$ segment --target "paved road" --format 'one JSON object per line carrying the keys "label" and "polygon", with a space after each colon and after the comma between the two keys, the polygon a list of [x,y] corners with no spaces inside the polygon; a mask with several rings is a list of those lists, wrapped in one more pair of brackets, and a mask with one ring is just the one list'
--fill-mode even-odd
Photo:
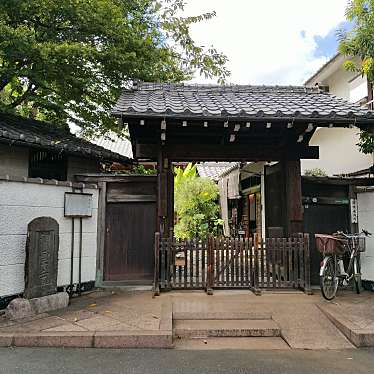
{"label": "paved road", "polygon": [[87,373],[92,374],[101,373],[110,374],[114,373],[141,374],[156,373],[160,374],[177,373],[200,374],[211,373],[217,374],[221,373],[238,374],[250,373],[255,374],[284,374],[291,373],[314,374],[318,373],[337,374],[353,373],[358,374],[364,374],[373,373],[374,361],[374,349],[360,350],[319,351],[195,351],[159,350],[121,350],[77,349],[18,349],[0,349],[0,373],[15,373],[40,374],[51,373],[58,374]]}

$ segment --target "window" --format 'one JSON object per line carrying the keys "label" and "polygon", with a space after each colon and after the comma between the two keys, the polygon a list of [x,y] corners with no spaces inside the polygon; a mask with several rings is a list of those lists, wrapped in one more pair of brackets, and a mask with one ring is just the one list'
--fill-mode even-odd
{"label": "window", "polygon": [[37,150],[31,150],[29,160],[29,177],[34,178],[53,179],[57,180],[62,181],[67,179],[67,162],[66,158],[63,154],[51,151]]}

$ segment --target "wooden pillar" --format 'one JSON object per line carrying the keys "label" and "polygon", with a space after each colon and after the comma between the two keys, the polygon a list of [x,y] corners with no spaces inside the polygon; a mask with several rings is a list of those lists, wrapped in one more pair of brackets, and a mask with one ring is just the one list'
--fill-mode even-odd
{"label": "wooden pillar", "polygon": [[303,221],[302,192],[301,187],[301,169],[300,160],[284,160],[282,162],[284,174],[284,182],[285,186],[284,190],[285,194],[284,203],[284,214],[286,233],[289,237],[294,234],[304,232]]}
{"label": "wooden pillar", "polygon": [[168,185],[167,180],[168,160],[162,147],[161,147],[159,151],[158,158],[158,207],[157,211],[158,215],[158,221],[159,231],[162,237],[168,237],[167,217],[168,213],[167,204],[168,200],[167,185]]}

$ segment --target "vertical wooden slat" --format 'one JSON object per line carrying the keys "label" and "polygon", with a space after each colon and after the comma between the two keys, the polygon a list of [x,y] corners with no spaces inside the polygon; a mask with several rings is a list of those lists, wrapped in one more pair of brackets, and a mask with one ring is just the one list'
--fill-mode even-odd
{"label": "vertical wooden slat", "polygon": [[266,256],[265,260],[266,264],[266,287],[269,288],[270,288],[270,257],[271,259],[270,251],[270,247],[268,247],[272,245],[272,239],[268,239],[266,242],[266,244],[267,244],[265,249],[266,251]]}
{"label": "vertical wooden slat", "polygon": [[200,287],[201,286],[200,273],[200,254],[202,243],[203,242],[199,240],[196,246],[195,267],[195,285],[196,287]]}
{"label": "vertical wooden slat", "polygon": [[176,238],[172,237],[173,244],[172,249],[172,274],[171,287],[174,288],[175,288],[176,284],[176,266],[175,262],[177,250],[177,245]]}
{"label": "vertical wooden slat", "polygon": [[304,253],[304,238],[300,236],[299,241],[298,251],[300,275],[299,276],[299,287],[302,287],[304,290],[305,288],[305,262]]}
{"label": "vertical wooden slat", "polygon": [[189,285],[192,289],[194,286],[194,271],[193,273],[194,267],[194,249],[196,241],[196,239],[193,239],[189,241],[189,281]]}
{"label": "vertical wooden slat", "polygon": [[[178,277],[178,287],[181,288],[182,288],[183,281],[182,280],[182,273],[186,272],[185,271],[186,263],[186,259],[184,256],[184,266],[179,266],[178,269],[179,272]],[[182,245],[181,241],[179,238],[178,241],[178,251],[180,251],[181,253]]]}
{"label": "vertical wooden slat", "polygon": [[213,252],[212,245],[212,239],[210,236],[208,239],[208,264],[207,283],[207,291],[208,295],[211,295],[213,292],[213,268],[214,264],[212,252]]}
{"label": "vertical wooden slat", "polygon": [[294,258],[295,276],[295,283],[294,287],[298,288],[299,276],[299,272],[298,255],[298,240],[297,238],[293,238],[294,244]]}
{"label": "vertical wooden slat", "polygon": [[230,254],[228,246],[228,242],[227,238],[224,238],[223,242],[224,244],[225,252],[225,256],[226,262],[225,260],[226,272],[225,270],[226,276],[225,285],[228,286],[230,285]]}
{"label": "vertical wooden slat", "polygon": [[234,238],[232,239],[233,243],[234,262],[234,270],[235,274],[234,281],[234,286],[238,286],[239,284],[239,269],[238,258],[239,260],[238,251],[238,242],[236,238]]}
{"label": "vertical wooden slat", "polygon": [[185,265],[183,271],[183,282],[184,288],[187,288],[188,263],[188,240],[185,240],[184,243],[183,247],[185,260]]}
{"label": "vertical wooden slat", "polygon": [[173,237],[169,236],[168,241],[169,241],[169,245],[166,252],[166,269],[165,267],[166,275],[166,288],[169,289],[171,288],[171,256],[173,248]]}
{"label": "vertical wooden slat", "polygon": [[220,262],[220,258],[219,254],[220,244],[219,238],[214,238],[214,252],[215,267],[214,265],[215,273],[213,278],[214,280],[214,286],[216,286],[219,284],[219,280]]}
{"label": "vertical wooden slat", "polygon": [[245,283],[244,268],[244,243],[243,238],[241,238],[239,239],[240,257],[240,283],[241,287],[243,287]]}
{"label": "vertical wooden slat", "polygon": [[202,287],[205,288],[206,288],[206,263],[207,245],[207,239],[206,239],[202,241],[202,245],[201,264],[201,269]]}
{"label": "vertical wooden slat", "polygon": [[165,288],[165,253],[166,241],[169,239],[167,238],[162,238],[161,241],[161,247],[160,258],[161,262],[160,269],[161,278],[160,281],[160,285],[161,289]]}
{"label": "vertical wooden slat", "polygon": [[235,258],[234,246],[233,243],[232,238],[229,238],[230,257],[230,270],[231,274],[230,279],[230,285],[233,287],[235,284],[235,266],[234,262]]}
{"label": "vertical wooden slat", "polygon": [[254,289],[254,254],[253,250],[254,242],[251,237],[248,244],[250,246],[248,247],[249,253],[249,280],[251,284],[251,285]]}
{"label": "vertical wooden slat", "polygon": [[254,247],[253,245],[254,257],[253,276],[254,279],[253,284],[254,289],[255,293],[259,293],[260,292],[259,283],[259,258],[258,254],[259,250],[259,245],[263,246],[262,240],[260,237],[260,240],[257,234],[255,234],[254,237]]}
{"label": "vertical wooden slat", "polygon": [[304,242],[305,270],[305,285],[304,289],[307,294],[311,294],[312,293],[311,289],[310,276],[310,243],[309,234],[304,234]]}
{"label": "vertical wooden slat", "polygon": [[293,258],[293,251],[292,242],[290,238],[288,240],[288,252],[289,262],[288,260],[289,266],[289,287],[293,287],[294,277]]}
{"label": "vertical wooden slat", "polygon": [[290,287],[289,269],[289,241],[290,240],[286,239],[286,242],[284,250],[285,252],[285,261],[284,265],[285,269],[284,271],[285,277],[285,281],[286,287]]}
{"label": "vertical wooden slat", "polygon": [[271,249],[271,258],[272,276],[272,285],[274,289],[276,286],[276,270],[275,266],[276,260],[276,254],[278,243],[278,239],[276,238],[274,238],[274,245]]}
{"label": "vertical wooden slat", "polygon": [[220,279],[221,285],[224,286],[225,284],[225,260],[224,243],[222,236],[220,239],[220,256],[221,270]]}
{"label": "vertical wooden slat", "polygon": [[265,252],[264,252],[266,245],[261,245],[261,256],[260,254],[261,260],[261,287],[265,287],[264,278],[264,270]]}
{"label": "vertical wooden slat", "polygon": [[282,238],[282,245],[281,262],[281,270],[280,274],[281,278],[281,287],[287,287],[286,267],[287,259],[287,240],[286,238]]}
{"label": "vertical wooden slat", "polygon": [[245,285],[248,287],[250,284],[248,274],[249,269],[248,252],[248,246],[249,242],[248,238],[245,238],[244,243],[244,267]]}

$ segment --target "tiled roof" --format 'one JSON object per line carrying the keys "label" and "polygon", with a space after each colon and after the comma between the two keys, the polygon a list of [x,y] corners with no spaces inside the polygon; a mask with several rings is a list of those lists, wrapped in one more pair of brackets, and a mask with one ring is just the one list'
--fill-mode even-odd
{"label": "tiled roof", "polygon": [[68,129],[55,126],[44,122],[28,119],[10,114],[0,113],[0,142],[23,146],[60,151],[88,158],[101,160],[105,161],[130,162],[129,158],[118,153],[112,152],[81,138],[74,135]]}
{"label": "tiled roof", "polygon": [[130,140],[123,138],[118,137],[115,133],[111,132],[91,141],[93,143],[106,149],[119,154],[125,156],[129,158],[133,158],[132,147]]}
{"label": "tiled roof", "polygon": [[165,117],[169,116],[184,117],[222,118],[234,117],[238,119],[284,118],[343,119],[351,120],[355,119],[374,119],[373,113],[316,88],[297,86],[262,86],[232,85],[228,86],[141,83],[131,89],[124,90],[113,110],[114,115],[153,117]]}
{"label": "tiled roof", "polygon": [[200,177],[203,177],[212,179],[217,181],[222,174],[237,164],[236,162],[205,162],[197,164],[197,169]]}

